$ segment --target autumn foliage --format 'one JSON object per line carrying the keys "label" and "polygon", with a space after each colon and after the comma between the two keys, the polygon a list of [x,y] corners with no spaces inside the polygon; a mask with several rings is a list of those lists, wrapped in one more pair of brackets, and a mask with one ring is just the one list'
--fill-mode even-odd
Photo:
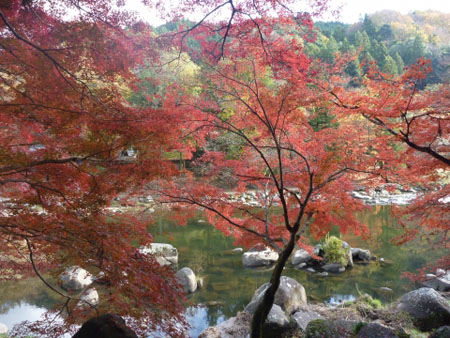
{"label": "autumn foliage", "polygon": [[[56,277],[66,265],[79,265],[95,273],[103,271],[104,298],[98,307],[79,309],[78,298],[54,287],[64,298],[67,325],[110,310],[135,318],[137,327],[163,330],[176,337],[183,322],[183,298],[170,268],[160,266],[154,259],[140,255],[136,248],[153,240],[145,225],[134,214],[114,214],[110,207],[118,200],[133,206],[136,197],[149,190],[176,211],[183,211],[180,222],[198,209],[204,212],[210,223],[248,248],[261,242],[281,253],[271,278],[271,286],[253,319],[252,337],[258,337],[271,305],[285,263],[296,246],[306,247],[303,236],[308,231],[319,239],[335,226],[368,239],[369,231],[354,216],[366,206],[349,195],[357,186],[369,188],[386,182],[419,187],[427,193],[406,211],[416,221],[414,230],[402,214],[406,231],[401,243],[425,228],[442,235],[445,247],[448,230],[448,208],[442,201],[450,191],[438,183],[448,168],[449,94],[448,85],[422,91],[419,84],[429,71],[429,63],[421,59],[396,78],[370,67],[359,88],[353,88],[344,70],[352,56],[337,57],[333,66],[307,56],[305,42],[314,41],[313,16],[327,9],[328,1],[307,1],[309,13],[290,11],[293,1],[184,1],[174,10],[164,1],[146,2],[148,6],[173,19],[197,10],[205,15],[198,23],[181,25],[177,31],[159,36],[122,7],[122,1],[64,1],[56,2],[13,0],[0,2],[0,203],[0,235],[2,279],[37,274],[44,280],[42,271]],[[136,75],[141,68],[175,63],[188,55],[197,65],[191,83],[165,83],[157,76],[144,79],[155,86],[164,85],[164,92],[154,96],[144,93],[147,105],[133,104],[132,95],[142,88],[143,79]],[[235,195],[251,189],[257,191],[258,204],[250,206],[232,197],[230,190],[217,183],[225,176]],[[163,155],[176,150],[192,161],[190,170],[178,169]],[[210,147],[219,137],[233,140],[223,152]],[[68,327],[49,328],[41,327],[41,332],[57,336]],[[209,21],[225,13],[226,21]],[[198,49],[188,44],[188,38],[198,42]],[[131,148],[135,156],[123,156]]]}

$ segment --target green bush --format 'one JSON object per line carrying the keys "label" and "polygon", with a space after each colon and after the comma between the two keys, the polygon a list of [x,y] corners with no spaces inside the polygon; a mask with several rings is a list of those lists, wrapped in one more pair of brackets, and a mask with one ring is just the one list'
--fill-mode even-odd
{"label": "green bush", "polygon": [[348,256],[350,248],[344,248],[342,244],[343,244],[342,240],[334,236],[329,236],[327,233],[323,246],[324,254],[324,258],[326,262],[331,263],[337,263],[343,266],[347,266],[349,262],[348,261]]}

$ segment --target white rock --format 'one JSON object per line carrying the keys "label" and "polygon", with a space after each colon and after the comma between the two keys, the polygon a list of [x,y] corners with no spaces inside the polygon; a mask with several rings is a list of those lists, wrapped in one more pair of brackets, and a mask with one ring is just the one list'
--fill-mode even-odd
{"label": "white rock", "polygon": [[99,301],[99,296],[97,290],[94,288],[92,288],[88,290],[82,295],[80,303],[80,306],[87,306],[89,305],[94,306],[98,305]]}
{"label": "white rock", "polygon": [[77,266],[73,266],[68,268],[60,275],[59,280],[60,278],[62,288],[69,290],[78,291],[83,289],[87,287],[93,283],[93,276],[89,272],[82,268]]}
{"label": "white rock", "polygon": [[163,243],[152,243],[149,245],[140,247],[138,250],[140,254],[147,255],[153,255],[158,263],[163,266],[168,265],[176,265],[178,262],[178,253],[176,248],[169,244]]}
{"label": "white rock", "polygon": [[277,261],[279,256],[277,252],[267,247],[266,247],[261,251],[254,251],[250,250],[250,251],[244,253],[242,257],[242,262],[245,267],[254,267],[271,265]]}
{"label": "white rock", "polygon": [[0,324],[0,334],[6,334],[8,332],[8,328],[5,324],[1,323]]}
{"label": "white rock", "polygon": [[178,280],[180,283],[184,288],[186,292],[191,293],[195,292],[197,289],[197,282],[196,277],[193,271],[188,267],[183,267],[185,268],[180,269],[175,275]]}

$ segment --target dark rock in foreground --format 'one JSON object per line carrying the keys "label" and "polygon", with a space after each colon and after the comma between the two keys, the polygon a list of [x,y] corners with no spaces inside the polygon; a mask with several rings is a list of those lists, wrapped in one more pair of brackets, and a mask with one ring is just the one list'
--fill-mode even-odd
{"label": "dark rock in foreground", "polygon": [[356,338],[398,338],[407,337],[406,332],[396,332],[391,328],[386,326],[379,323],[370,323],[366,324],[362,324],[358,331],[358,326],[357,328],[358,334],[357,332]]}
{"label": "dark rock in foreground", "polygon": [[137,338],[136,333],[127,326],[125,322],[120,316],[113,314],[107,314],[90,319],[84,323],[80,329],[72,338]]}
{"label": "dark rock in foreground", "polygon": [[429,336],[429,338],[450,338],[450,326],[443,326],[438,329]]}

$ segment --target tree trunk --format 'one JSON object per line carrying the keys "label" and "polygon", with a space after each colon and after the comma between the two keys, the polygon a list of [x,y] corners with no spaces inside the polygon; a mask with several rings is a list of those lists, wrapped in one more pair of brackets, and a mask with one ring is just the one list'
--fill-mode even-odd
{"label": "tree trunk", "polygon": [[291,235],[288,243],[285,248],[281,253],[279,258],[275,266],[270,280],[269,287],[266,291],[264,295],[263,299],[258,306],[252,318],[251,327],[251,338],[261,338],[262,336],[264,323],[271,309],[274,302],[275,294],[279,286],[282,272],[286,263],[294,248],[295,244],[295,232],[291,232]]}

